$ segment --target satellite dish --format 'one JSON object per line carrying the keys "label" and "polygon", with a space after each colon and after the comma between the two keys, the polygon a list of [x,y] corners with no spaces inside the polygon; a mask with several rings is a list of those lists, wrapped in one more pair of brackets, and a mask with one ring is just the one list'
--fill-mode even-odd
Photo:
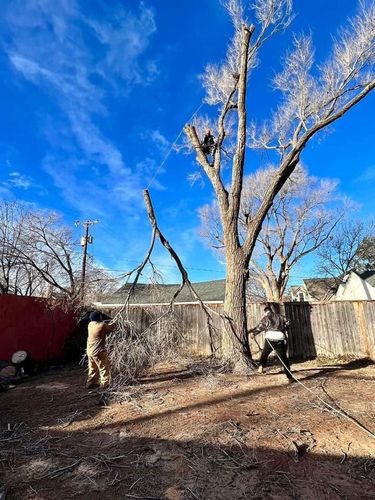
{"label": "satellite dish", "polygon": [[17,365],[21,364],[21,363],[25,362],[28,356],[27,352],[23,350],[20,350],[13,353],[11,359],[12,364]]}

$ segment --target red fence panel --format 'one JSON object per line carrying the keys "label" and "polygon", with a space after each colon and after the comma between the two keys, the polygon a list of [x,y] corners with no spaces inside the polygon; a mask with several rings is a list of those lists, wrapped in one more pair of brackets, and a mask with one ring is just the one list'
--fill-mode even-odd
{"label": "red fence panel", "polygon": [[0,359],[9,360],[13,352],[17,350],[27,350],[35,361],[44,361],[58,357],[62,354],[64,343],[74,329],[76,322],[73,311],[66,311],[61,307],[49,307],[47,299],[35,297],[24,297],[12,295],[0,295]]}

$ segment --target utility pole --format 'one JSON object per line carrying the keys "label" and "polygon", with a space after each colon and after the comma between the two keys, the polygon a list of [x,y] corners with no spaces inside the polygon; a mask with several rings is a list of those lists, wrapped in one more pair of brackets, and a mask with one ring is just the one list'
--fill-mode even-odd
{"label": "utility pole", "polygon": [[100,221],[96,220],[87,220],[82,222],[78,220],[74,223],[77,227],[83,225],[85,232],[83,237],[81,237],[81,244],[83,251],[82,265],[81,278],[81,286],[80,293],[81,303],[84,303],[85,291],[86,270],[87,254],[88,244],[92,244],[93,240],[93,236],[89,235],[89,229],[90,225],[96,224]]}

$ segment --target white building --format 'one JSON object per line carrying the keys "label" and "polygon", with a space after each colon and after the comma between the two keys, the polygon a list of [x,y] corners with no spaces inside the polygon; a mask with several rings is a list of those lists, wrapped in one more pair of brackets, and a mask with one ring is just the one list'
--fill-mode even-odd
{"label": "white building", "polygon": [[375,300],[375,270],[367,270],[369,271],[360,272],[352,271],[345,276],[338,288],[334,298],[335,301],[354,300]]}
{"label": "white building", "polygon": [[309,279],[304,279],[302,285],[292,286],[290,288],[290,294],[292,302],[323,302],[333,300],[337,289],[337,281],[333,278],[313,278]]}
{"label": "white building", "polygon": [[342,278],[320,278],[304,279],[302,285],[294,286],[290,287],[290,292],[291,300],[295,302],[316,302],[339,301],[348,301],[375,300],[375,270],[369,270],[361,272],[352,270]]}

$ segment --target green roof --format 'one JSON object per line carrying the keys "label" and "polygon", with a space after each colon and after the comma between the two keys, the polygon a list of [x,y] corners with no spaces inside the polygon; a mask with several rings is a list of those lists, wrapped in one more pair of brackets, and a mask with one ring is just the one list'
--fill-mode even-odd
{"label": "green roof", "polygon": [[[169,303],[181,284],[160,284],[156,285],[152,284],[143,284],[137,283],[131,295],[129,304],[160,304]],[[204,282],[192,283],[193,287],[202,301],[207,302],[223,302],[225,293],[225,279]],[[102,304],[123,304],[127,297],[132,284],[128,283],[122,287],[115,293],[102,299]],[[176,303],[187,302],[197,302],[191,293],[190,289],[185,285],[175,301]]]}

